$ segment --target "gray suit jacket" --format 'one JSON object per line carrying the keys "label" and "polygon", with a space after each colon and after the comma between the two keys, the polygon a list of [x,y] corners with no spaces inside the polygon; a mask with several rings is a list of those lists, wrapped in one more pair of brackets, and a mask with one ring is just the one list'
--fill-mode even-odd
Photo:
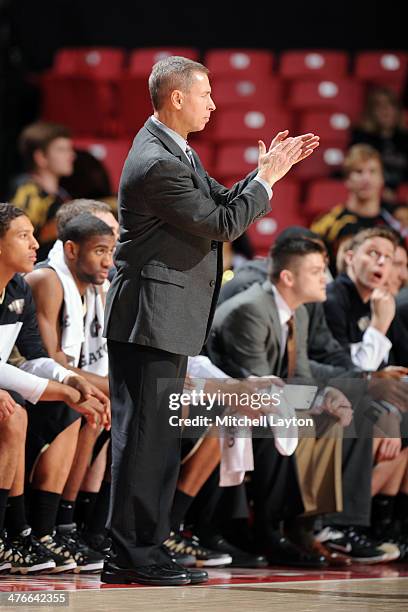
{"label": "gray suit jacket", "polygon": [[197,170],[193,169],[183,151],[162,129],[149,119],[137,135],[124,166],[119,188],[119,213],[121,228],[120,242],[115,259],[117,270],[107,297],[105,335],[110,339],[153,347],[177,354],[192,355],[200,352],[210,329],[221,282],[222,268],[222,241],[234,240],[257,218],[262,216],[270,210],[267,192],[259,182],[251,180],[255,172],[229,190],[210,178],[195,155]]}
{"label": "gray suit jacket", "polygon": [[[280,376],[284,375],[281,353],[281,326],[274,296],[270,291],[266,290],[266,285],[256,283],[246,290],[234,296],[222,304],[216,312],[208,344],[208,353],[215,364],[231,376],[240,377],[251,375],[275,375]],[[297,351],[295,376],[311,380],[312,376],[307,355],[308,315],[304,306],[300,306],[295,312],[296,347]]]}

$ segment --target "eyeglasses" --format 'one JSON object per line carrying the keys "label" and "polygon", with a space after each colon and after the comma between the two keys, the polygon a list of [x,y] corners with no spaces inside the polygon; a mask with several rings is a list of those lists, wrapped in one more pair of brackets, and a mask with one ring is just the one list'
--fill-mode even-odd
{"label": "eyeglasses", "polygon": [[380,252],[374,249],[371,249],[367,254],[372,259],[374,259],[378,262],[382,259],[384,263],[392,263],[394,258],[394,257]]}

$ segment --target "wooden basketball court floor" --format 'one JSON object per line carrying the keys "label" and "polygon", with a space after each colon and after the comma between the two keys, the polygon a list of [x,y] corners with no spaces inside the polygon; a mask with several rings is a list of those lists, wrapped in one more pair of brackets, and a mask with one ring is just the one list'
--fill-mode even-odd
{"label": "wooden basketball court floor", "polygon": [[[355,611],[364,612],[408,612],[408,565],[396,564],[385,564],[373,566],[354,565],[346,571],[335,570],[313,571],[296,570],[292,568],[268,568],[260,570],[221,569],[209,571],[210,581],[206,585],[189,587],[157,587],[102,585],[98,576],[88,575],[34,576],[30,578],[0,575],[0,609],[6,612],[14,607],[19,610],[66,610],[78,612],[158,612],[221,612],[261,611],[312,612],[316,611],[333,612]],[[51,605],[21,604],[12,604],[6,601],[6,593],[64,593],[69,596],[68,605],[64,608]]]}

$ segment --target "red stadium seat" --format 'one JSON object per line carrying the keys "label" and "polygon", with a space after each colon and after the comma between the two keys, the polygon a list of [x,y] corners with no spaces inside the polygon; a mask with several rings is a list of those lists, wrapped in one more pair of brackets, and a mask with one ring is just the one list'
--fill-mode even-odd
{"label": "red stadium seat", "polygon": [[150,74],[153,65],[158,61],[167,57],[174,55],[182,56],[194,60],[198,60],[199,55],[196,49],[188,47],[158,47],[154,48],[146,48],[134,50],[130,55],[129,62],[129,74],[146,77]]}
{"label": "red stadium seat", "polygon": [[289,99],[289,104],[291,108],[298,110],[305,110],[309,111],[316,110],[332,110],[347,113],[355,120],[360,114],[362,109],[364,97],[364,88],[362,84],[351,79],[332,79],[328,80],[300,80],[292,83],[290,88]]}
{"label": "red stadium seat", "polygon": [[249,172],[253,170],[257,166],[258,160],[258,147],[256,143],[252,145],[239,144],[223,145],[219,145],[217,153],[215,171],[218,176],[227,177],[245,176]]}
{"label": "red stadium seat", "polygon": [[189,142],[190,146],[194,149],[199,156],[203,166],[211,177],[213,173],[214,163],[214,149],[212,143],[200,140],[197,140],[194,134],[191,134],[191,138],[189,138]]}
{"label": "red stadium seat", "polygon": [[404,183],[399,186],[399,187],[397,191],[397,201],[405,204],[408,205],[408,183]]}
{"label": "red stadium seat", "polygon": [[132,143],[128,140],[113,140],[101,139],[101,140],[86,138],[74,138],[74,144],[75,148],[81,150],[86,150],[103,163],[108,173],[114,194],[118,191],[119,182],[124,163]]}
{"label": "red stadium seat", "polygon": [[254,106],[244,110],[239,109],[221,111],[217,112],[212,120],[211,129],[208,133],[208,137],[219,142],[227,142],[238,141],[249,142],[256,145],[258,139],[266,140],[266,142],[278,132],[287,129],[291,130],[292,126],[292,117],[290,113],[280,108],[262,107]]}
{"label": "red stadium seat", "polygon": [[355,61],[355,75],[360,79],[371,84],[389,86],[396,89],[401,92],[408,74],[408,53],[404,52],[382,51],[369,51],[357,53]]}
{"label": "red stadium seat", "polygon": [[299,185],[294,181],[290,179],[286,179],[285,181],[279,182],[273,188],[274,193],[272,201],[272,210],[269,214],[253,223],[247,230],[247,234],[253,246],[257,256],[266,256],[276,236],[284,229],[292,225],[297,225],[306,226],[306,220],[299,206]]}
{"label": "red stadium seat", "polygon": [[310,158],[303,161],[294,167],[291,172],[300,180],[305,181],[321,178],[328,177],[341,169],[344,159],[344,149],[337,146],[321,146],[312,154]]}
{"label": "red stadium seat", "polygon": [[86,48],[60,49],[56,54],[54,61],[52,72],[59,75],[88,76],[103,78],[114,78],[119,75],[123,68],[124,63],[125,53],[122,49],[96,47],[94,48]]}
{"label": "red stadium seat", "polygon": [[320,136],[322,145],[330,144],[333,145],[346,146],[350,139],[351,118],[346,113],[340,112],[332,112],[306,112],[301,116],[299,128],[299,133],[307,133],[311,132]]}
{"label": "red stadium seat", "polygon": [[153,64],[160,60],[171,55],[180,55],[195,60],[198,58],[198,51],[192,48],[178,47],[160,48],[139,49],[132,52],[130,57],[128,70],[117,80],[116,84],[118,97],[117,102],[117,107],[120,133],[124,134],[135,134],[144,124],[149,115],[152,113],[152,106],[148,89],[147,78],[151,71]]}
{"label": "red stadium seat", "polygon": [[104,79],[81,77],[68,77],[52,74],[48,74],[43,77],[41,85],[42,101],[42,117],[46,120],[64,124],[71,128],[74,134],[108,136],[117,134],[117,122],[115,114],[116,109],[114,91],[112,83]]}
{"label": "red stadium seat", "polygon": [[205,59],[205,64],[210,71],[213,77],[224,76],[233,76],[237,75],[241,76],[260,77],[272,74],[273,62],[273,54],[269,51],[265,50],[233,49],[214,49],[207,52]]}
{"label": "red stadium seat", "polygon": [[117,96],[117,111],[120,133],[124,135],[134,135],[144,124],[148,117],[152,114],[153,110],[147,83],[146,76],[125,75],[116,80]]}
{"label": "red stadium seat", "polygon": [[303,51],[288,51],[281,54],[279,72],[282,77],[286,79],[298,79],[311,77],[316,78],[327,78],[331,79],[344,77],[347,75],[348,63],[348,58],[347,53],[340,51],[316,50]]}
{"label": "red stadium seat", "polygon": [[243,77],[237,75],[232,77],[215,77],[212,81],[213,98],[218,109],[231,108],[247,108],[255,105],[268,106],[280,106],[283,102],[283,85],[280,79],[272,76],[256,77],[249,76]]}
{"label": "red stadium seat", "polygon": [[319,179],[312,182],[308,187],[308,189],[305,204],[305,212],[310,220],[312,220],[332,209],[336,205],[344,203],[347,197],[348,193],[347,189],[342,181],[330,179]]}

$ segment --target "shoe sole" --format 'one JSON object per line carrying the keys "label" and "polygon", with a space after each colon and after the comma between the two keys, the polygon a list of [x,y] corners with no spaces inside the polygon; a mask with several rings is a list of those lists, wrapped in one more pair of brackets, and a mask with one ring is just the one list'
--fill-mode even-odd
{"label": "shoe sole", "polygon": [[63,566],[57,566],[49,572],[52,573],[57,573],[68,572],[72,573],[73,571],[77,566],[75,562],[71,564],[67,564]]}
{"label": "shoe sole", "polygon": [[184,564],[186,568],[187,567],[195,567],[199,568],[208,567],[221,567],[230,566],[232,562],[232,557],[227,557],[224,559],[214,559],[202,560],[196,559],[194,563],[190,565]]}
{"label": "shoe sole", "polygon": [[192,581],[188,578],[184,579],[179,579],[171,581],[164,581],[145,579],[147,580],[141,579],[136,580],[128,578],[124,578],[120,580],[118,580],[117,576],[102,572],[101,577],[101,582],[109,584],[142,584],[152,586],[183,586],[190,585]]}
{"label": "shoe sole", "polygon": [[6,562],[1,565],[0,566],[0,573],[8,573],[11,568],[11,563]]}
{"label": "shoe sole", "polygon": [[10,573],[15,574],[20,573],[23,575],[34,573],[43,572],[46,570],[50,570],[52,571],[55,567],[55,563],[50,561],[42,563],[36,565],[24,568],[11,568]]}
{"label": "shoe sole", "polygon": [[373,558],[374,557],[368,558],[351,557],[352,561],[357,563],[366,564],[373,564],[389,562],[396,560],[399,556],[399,554],[395,555],[389,554],[384,554],[384,555]]}
{"label": "shoe sole", "polygon": [[103,568],[104,563],[103,559],[102,561],[93,563],[90,563],[83,566],[78,566],[74,569],[74,573],[89,572],[101,572]]}

